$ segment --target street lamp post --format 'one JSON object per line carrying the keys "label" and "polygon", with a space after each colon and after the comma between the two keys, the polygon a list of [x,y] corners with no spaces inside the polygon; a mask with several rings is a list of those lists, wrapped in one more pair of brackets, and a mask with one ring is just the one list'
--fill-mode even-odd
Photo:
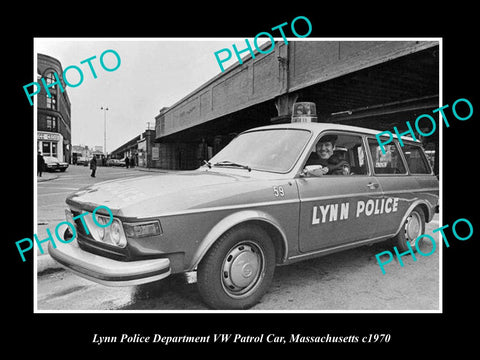
{"label": "street lamp post", "polygon": [[110,110],[107,108],[109,107],[103,107],[103,105],[100,109],[104,111],[104,150],[105,158],[107,157],[106,140],[106,111]]}

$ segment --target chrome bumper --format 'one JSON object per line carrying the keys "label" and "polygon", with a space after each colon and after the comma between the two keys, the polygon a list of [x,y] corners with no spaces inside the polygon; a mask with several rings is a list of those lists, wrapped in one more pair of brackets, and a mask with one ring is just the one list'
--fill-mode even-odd
{"label": "chrome bumper", "polygon": [[67,244],[57,243],[54,249],[50,241],[48,247],[49,255],[62,266],[80,276],[101,284],[109,286],[128,286],[141,284],[156,281],[164,278],[170,275],[170,260],[165,258],[127,262],[118,261],[87,252],[78,247],[76,240]]}

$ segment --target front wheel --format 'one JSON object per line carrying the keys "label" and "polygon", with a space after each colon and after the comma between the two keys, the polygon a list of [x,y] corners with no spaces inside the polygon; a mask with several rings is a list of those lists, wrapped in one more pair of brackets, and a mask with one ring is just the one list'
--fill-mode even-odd
{"label": "front wheel", "polygon": [[246,309],[256,304],[264,294],[272,282],[275,266],[275,249],[269,236],[262,228],[256,225],[245,225],[228,231],[218,239],[202,260],[197,269],[197,282],[200,294],[207,305],[215,309]]}

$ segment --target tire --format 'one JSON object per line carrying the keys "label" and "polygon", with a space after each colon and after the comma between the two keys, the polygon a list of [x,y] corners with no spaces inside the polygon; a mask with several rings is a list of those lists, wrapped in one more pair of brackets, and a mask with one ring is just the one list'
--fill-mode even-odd
{"label": "tire", "polygon": [[420,208],[416,207],[411,212],[407,217],[400,230],[398,234],[394,238],[395,244],[398,250],[401,252],[409,251],[408,243],[410,244],[410,248],[414,251],[416,251],[415,241],[420,235],[424,234],[425,230],[425,217],[424,213]]}
{"label": "tire", "polygon": [[269,236],[259,225],[245,225],[230,230],[223,234],[209,250],[198,266],[197,273],[197,284],[201,297],[208,306],[214,309],[246,309],[251,307],[259,301],[268,289],[272,281],[275,268],[275,249]]}

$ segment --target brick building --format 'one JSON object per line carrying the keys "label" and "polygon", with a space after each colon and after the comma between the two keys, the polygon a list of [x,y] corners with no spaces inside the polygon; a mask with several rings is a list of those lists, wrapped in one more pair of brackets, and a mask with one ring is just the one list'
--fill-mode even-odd
{"label": "brick building", "polygon": [[71,147],[71,104],[66,90],[66,86],[62,78],[63,71],[61,63],[56,59],[50,56],[42,54],[38,54],[37,61],[37,82],[41,84],[41,78],[45,79],[47,85],[57,82],[54,73],[56,73],[61,82],[64,91],[62,92],[58,85],[54,85],[49,88],[51,96],[49,97],[46,91],[43,87],[36,97],[37,107],[37,149],[45,156],[54,156],[60,160],[71,164],[72,145]]}

